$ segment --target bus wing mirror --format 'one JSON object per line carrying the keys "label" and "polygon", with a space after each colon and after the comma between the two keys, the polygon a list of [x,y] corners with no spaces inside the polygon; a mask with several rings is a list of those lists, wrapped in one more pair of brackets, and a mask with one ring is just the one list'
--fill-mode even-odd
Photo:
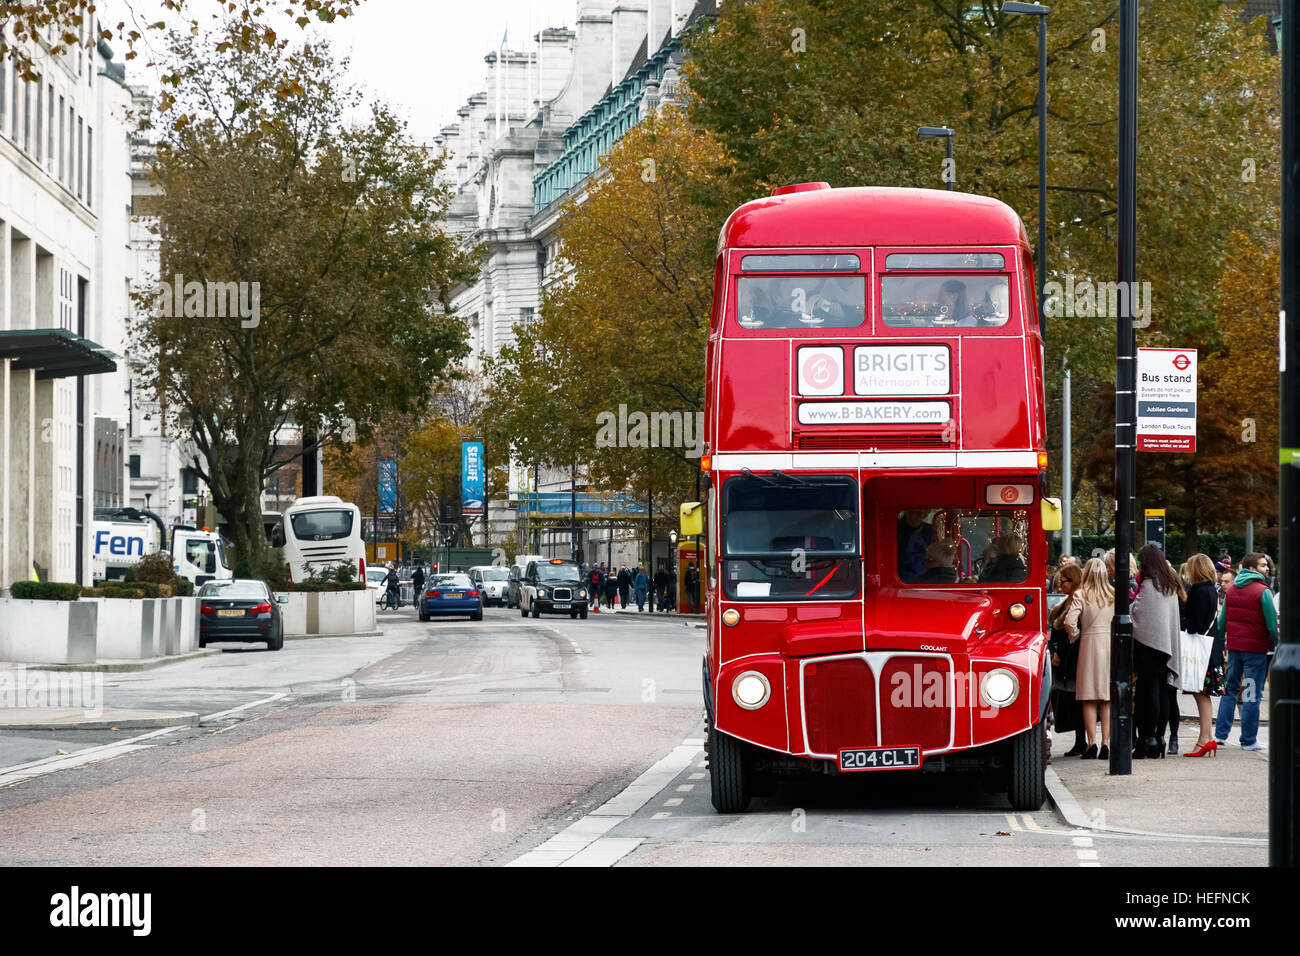
{"label": "bus wing mirror", "polygon": [[680,504],[680,536],[698,536],[703,534],[703,508],[701,502],[689,502]]}
{"label": "bus wing mirror", "polygon": [[[1044,531],[1051,531],[1062,530],[1062,515],[1061,502],[1059,498],[1042,497],[1041,502],[1042,525]],[[1069,550],[1068,541],[1065,547]]]}
{"label": "bus wing mirror", "polygon": [[272,547],[280,548],[285,546],[285,537],[282,529],[277,527],[272,533],[271,542]]}

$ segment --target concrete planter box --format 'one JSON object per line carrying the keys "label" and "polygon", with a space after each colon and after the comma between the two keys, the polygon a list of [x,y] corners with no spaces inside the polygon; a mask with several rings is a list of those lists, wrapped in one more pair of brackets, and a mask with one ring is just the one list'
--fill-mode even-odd
{"label": "concrete planter box", "polygon": [[373,632],[376,628],[376,606],[368,589],[363,591],[343,592],[352,597],[354,614],[353,623],[353,633],[366,633]]}
{"label": "concrete planter box", "polygon": [[355,632],[355,616],[353,594],[358,592],[319,592],[314,594],[316,614],[313,621],[311,601],[308,605],[308,625],[309,633],[325,634],[349,634]]}
{"label": "concrete planter box", "polygon": [[[95,656],[106,659],[140,659],[155,656],[151,653],[145,653],[144,600],[101,598],[85,598],[80,602],[97,605],[96,642]],[[152,634],[150,634],[150,644],[148,650],[152,651]]]}
{"label": "concrete planter box", "polygon": [[286,636],[368,633],[375,630],[375,609],[372,591],[367,590],[324,592],[280,592],[276,596],[288,596],[289,602],[280,606]]}
{"label": "concrete planter box", "polygon": [[307,634],[308,606],[308,599],[316,596],[309,592],[275,592],[275,598],[288,597],[288,603],[279,605],[283,624],[283,631],[286,636],[301,636]]}
{"label": "concrete planter box", "polygon": [[0,598],[0,659],[25,663],[90,663],[96,659],[96,633],[98,605],[91,601],[53,601]]}

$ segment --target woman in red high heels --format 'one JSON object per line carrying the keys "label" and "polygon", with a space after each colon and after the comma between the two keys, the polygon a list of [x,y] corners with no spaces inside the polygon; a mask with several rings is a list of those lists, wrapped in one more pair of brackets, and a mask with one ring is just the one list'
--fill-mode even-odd
{"label": "woman in red high heels", "polygon": [[[1184,608],[1183,630],[1189,633],[1206,634],[1213,628],[1218,609],[1217,570],[1208,555],[1199,553],[1190,557],[1185,566],[1188,585],[1188,596]],[[1224,636],[1216,632],[1203,685],[1198,688],[1185,688],[1184,692],[1191,693],[1196,703],[1199,723],[1197,747],[1184,755],[1189,757],[1214,756],[1217,748],[1213,733],[1211,697],[1222,695],[1224,682],[1223,659]]]}

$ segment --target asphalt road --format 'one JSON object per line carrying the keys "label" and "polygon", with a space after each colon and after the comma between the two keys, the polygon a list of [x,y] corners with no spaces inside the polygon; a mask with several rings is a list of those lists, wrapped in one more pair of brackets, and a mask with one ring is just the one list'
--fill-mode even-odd
{"label": "asphalt road", "polygon": [[[0,731],[0,864],[9,865],[349,865],[797,865],[986,866],[1263,865],[1266,851],[1257,840],[1220,841],[1086,832],[1067,825],[1048,806],[1036,813],[1009,813],[1004,795],[985,793],[977,778],[919,773],[782,785],[742,815],[718,816],[710,806],[699,684],[704,631],[676,620],[615,617],[521,619],[515,611],[490,609],[482,622],[442,620],[420,625],[410,611],[381,615],[382,637],[291,640],[280,653],[228,644],[224,653],[138,673],[102,675],[105,707],[184,709],[206,715],[200,726],[152,734],[102,731]],[[48,757],[59,749],[74,766],[17,781],[2,768]]]}

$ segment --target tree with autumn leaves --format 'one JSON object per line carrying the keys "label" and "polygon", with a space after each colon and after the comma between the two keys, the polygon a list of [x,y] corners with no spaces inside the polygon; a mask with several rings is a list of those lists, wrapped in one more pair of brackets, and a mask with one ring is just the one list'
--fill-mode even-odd
{"label": "tree with autumn leaves", "polygon": [[[411,140],[398,118],[378,104],[367,119],[346,125],[340,118],[360,104],[325,42],[243,46],[243,22],[233,18],[215,33],[169,35],[173,96],[158,107],[165,121],[150,175],[158,187],[160,276],[187,291],[161,299],[141,289],[131,343],[143,387],[157,395],[171,426],[196,452],[189,465],[207,485],[229,530],[244,574],[263,568],[267,546],[261,515],[261,490],[284,463],[273,441],[285,426],[298,426],[323,441],[367,440],[399,417],[422,408],[447,369],[466,353],[463,324],[447,310],[451,288],[475,274],[471,258],[442,227],[450,192],[437,180],[442,161]],[[256,315],[211,308],[214,283],[248,290]]]}
{"label": "tree with autumn leaves", "polygon": [[654,447],[632,435],[624,444],[610,440],[609,419],[656,413],[693,417],[704,409],[703,359],[712,302],[712,261],[717,232],[715,203],[729,188],[718,167],[719,143],[692,125],[680,109],[670,106],[647,118],[603,157],[602,168],[580,201],[571,201],[562,222],[562,254],[571,271],[544,299],[537,322],[517,330],[517,341],[504,349],[489,373],[488,398],[494,410],[485,432],[499,447],[512,449],[514,460],[567,469],[576,465],[584,479],[642,501],[653,494],[658,514],[676,515],[677,502],[694,495],[699,448]]}
{"label": "tree with autumn leaves", "polygon": [[[574,266],[571,282],[545,303],[540,323],[506,353],[493,385],[518,405],[499,425],[523,461],[592,462],[592,475],[662,487],[666,474],[655,472],[659,458],[640,449],[595,449],[591,437],[597,414],[618,407],[675,408],[701,386],[705,322],[682,321],[705,313],[701,306],[656,287],[656,268],[679,288],[709,289],[715,233],[734,206],[788,182],[827,180],[832,186],[897,185],[944,188],[942,152],[914,136],[917,126],[942,123],[955,129],[956,188],[999,198],[1024,214],[1032,237],[1037,225],[1036,35],[1030,22],[1001,14],[999,0],[887,0],[867,5],[849,0],[754,0],[726,7],[686,36],[686,110],[645,129],[671,124],[675,154],[698,158],[679,167],[689,181],[665,178],[658,148],[630,132],[606,157],[587,198],[572,209],[564,227],[564,256]],[[1228,347],[1219,316],[1236,290],[1223,286],[1230,249],[1265,248],[1277,224],[1277,65],[1260,24],[1244,25],[1232,5],[1170,0],[1140,25],[1139,279],[1152,283],[1153,322],[1138,335],[1140,345],[1200,346],[1205,357]],[[1053,9],[1049,30],[1049,279],[1108,281],[1115,272],[1118,23],[1114,3],[1085,1]],[[1052,483],[1060,485],[1060,379],[1068,361],[1075,394],[1074,486],[1083,482],[1092,439],[1108,444],[1107,389],[1113,395],[1114,317],[1054,312],[1047,321],[1048,425]],[[660,183],[670,182],[676,211],[697,238],[654,229],[668,193],[641,180],[646,159],[657,162]],[[1237,471],[1236,501],[1250,497],[1249,479]],[[1216,442],[1209,438],[1199,462],[1208,474]],[[1203,392],[1210,395],[1216,362],[1206,361]],[[1140,457],[1139,470],[1166,467],[1151,453]],[[567,423],[562,436],[540,427],[548,419]],[[1211,509],[1195,519],[1214,523],[1230,513]],[[680,496],[691,497],[693,484],[681,469]]]}
{"label": "tree with autumn leaves", "polygon": [[[1232,234],[1221,276],[1213,287],[1216,347],[1201,350],[1198,361],[1197,444],[1194,454],[1149,453],[1140,455],[1137,468],[1139,504],[1165,508],[1167,526],[1182,528],[1186,554],[1198,551],[1198,532],[1215,528],[1243,529],[1245,520],[1252,517],[1260,526],[1276,522],[1278,470],[1278,346],[1279,256],[1276,241],[1261,245],[1240,232]],[[1100,415],[1108,417],[1108,428],[1090,436],[1083,468],[1086,478],[1100,485],[1109,481],[1114,469],[1113,431],[1114,419],[1113,386],[1099,393]]]}

